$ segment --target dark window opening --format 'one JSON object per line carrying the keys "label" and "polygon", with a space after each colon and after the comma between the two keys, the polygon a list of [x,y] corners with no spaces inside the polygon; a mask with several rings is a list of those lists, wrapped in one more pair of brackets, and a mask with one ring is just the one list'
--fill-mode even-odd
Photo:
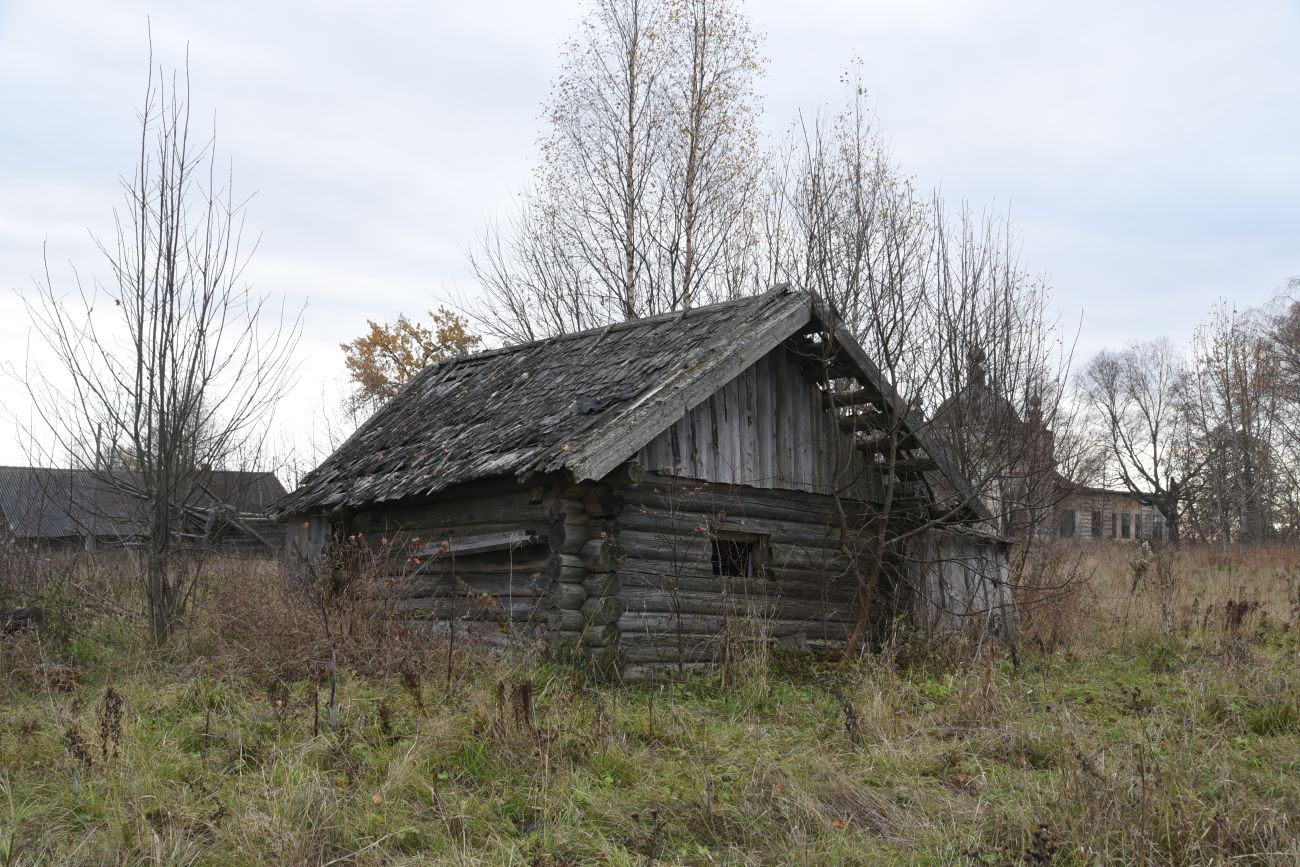
{"label": "dark window opening", "polygon": [[1118,518],[1116,513],[1112,512],[1110,515],[1111,520],[1110,533],[1110,538],[1116,538],[1118,534],[1117,529],[1117,522]]}
{"label": "dark window opening", "polygon": [[1072,510],[1061,510],[1059,517],[1059,535],[1064,538],[1072,537],[1075,535],[1076,521],[1076,513]]}
{"label": "dark window opening", "polygon": [[757,536],[736,534],[717,534],[712,540],[712,574],[720,577],[749,578],[759,576],[762,570],[762,538]]}
{"label": "dark window opening", "polygon": [[1130,538],[1131,532],[1131,514],[1126,513],[1121,516],[1121,538],[1127,539]]}
{"label": "dark window opening", "polygon": [[1162,516],[1152,516],[1151,528],[1151,540],[1158,541],[1162,540],[1163,532],[1163,521]]}
{"label": "dark window opening", "polygon": [[1093,538],[1101,538],[1103,530],[1102,521],[1102,511],[1093,511],[1091,514],[1091,520],[1090,533]]}

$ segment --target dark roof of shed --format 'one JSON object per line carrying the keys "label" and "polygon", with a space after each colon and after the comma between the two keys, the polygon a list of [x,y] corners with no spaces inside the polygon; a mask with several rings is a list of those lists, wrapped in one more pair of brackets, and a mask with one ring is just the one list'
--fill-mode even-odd
{"label": "dark roof of shed", "polygon": [[81,536],[112,537],[125,535],[126,508],[119,497],[90,471],[57,468],[0,466],[0,522],[11,534],[20,538],[66,539]]}
{"label": "dark roof of shed", "polygon": [[[567,470],[578,480],[602,478],[669,425],[779,344],[816,320],[829,327],[832,317],[808,294],[779,287],[764,294],[456,358],[429,366],[364,423],[343,445],[303,479],[301,486],[275,507],[282,516],[339,506],[354,507],[433,494],[453,485],[490,477]],[[903,413],[907,411],[881,380],[880,373],[839,323],[834,325],[836,339],[859,367]],[[938,445],[927,442],[926,450],[940,462],[957,492],[970,489],[952,471]],[[926,439],[923,421],[913,420],[918,438]],[[969,507],[979,513],[983,506],[969,496]]]}
{"label": "dark roof of shed", "polygon": [[[110,479],[85,469],[5,466],[0,468],[0,522],[14,536],[27,539],[64,539],[82,536],[117,538],[131,536],[134,519],[129,504],[130,479]],[[285,489],[274,474],[250,471],[212,470],[203,474],[189,508],[201,510],[224,507],[238,514],[263,515],[271,504],[285,495]]]}

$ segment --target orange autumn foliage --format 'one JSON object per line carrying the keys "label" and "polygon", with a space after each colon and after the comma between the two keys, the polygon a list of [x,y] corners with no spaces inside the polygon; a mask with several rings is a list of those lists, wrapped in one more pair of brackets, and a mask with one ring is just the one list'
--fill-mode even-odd
{"label": "orange autumn foliage", "polygon": [[481,347],[482,339],[468,330],[468,322],[456,313],[440,307],[436,312],[430,312],[431,327],[402,315],[392,324],[381,324],[368,319],[369,333],[341,345],[349,374],[357,389],[354,399],[358,408],[373,408],[393,397],[399,389],[430,363],[470,352]]}

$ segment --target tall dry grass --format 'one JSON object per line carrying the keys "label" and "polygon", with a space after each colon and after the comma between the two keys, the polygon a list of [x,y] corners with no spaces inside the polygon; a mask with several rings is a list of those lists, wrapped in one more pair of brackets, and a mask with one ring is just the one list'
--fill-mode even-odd
{"label": "tall dry grass", "polygon": [[1300,548],[1282,545],[1228,549],[1206,545],[1153,549],[1138,545],[1074,543],[1047,548],[1028,564],[1027,588],[1018,594],[1023,640],[1043,649],[1115,649],[1138,636],[1167,634],[1214,639],[1251,630],[1276,628],[1284,632],[1300,627]]}
{"label": "tall dry grass", "polygon": [[[1090,864],[1296,863],[1300,858],[1300,735],[1296,553],[1285,549],[1223,553],[1193,548],[1143,564],[1139,549],[1101,546],[1054,552],[1023,597],[1023,630],[1015,660],[1004,645],[940,645],[900,628],[884,650],[843,666],[820,663],[763,642],[760,623],[720,672],[631,688],[590,682],[580,670],[547,662],[524,646],[503,652],[410,629],[391,607],[372,605],[372,570],[354,562],[347,581],[305,586],[286,585],[274,565],[231,561],[206,583],[188,628],[161,652],[149,646],[144,623],[106,608],[79,612],[67,639],[13,636],[0,653],[0,863],[576,864]],[[14,654],[23,648],[75,673],[71,683],[15,673]]]}

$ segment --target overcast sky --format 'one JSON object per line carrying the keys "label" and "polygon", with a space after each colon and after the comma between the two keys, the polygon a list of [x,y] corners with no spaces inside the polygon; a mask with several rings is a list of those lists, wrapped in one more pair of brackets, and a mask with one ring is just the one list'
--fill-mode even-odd
{"label": "overcast sky", "polygon": [[[366,320],[421,313],[454,293],[469,291],[464,255],[487,217],[504,210],[529,177],[542,103],[578,6],[573,2],[165,2],[0,0],[0,362],[22,369],[31,330],[17,291],[30,287],[46,244],[59,281],[72,261],[86,274],[102,270],[89,234],[110,232],[119,176],[134,164],[135,122],[146,73],[146,20],[151,16],[156,63],[180,65],[189,46],[195,115],[215,119],[221,153],[233,160],[237,186],[254,193],[247,220],[262,242],[247,276],[259,287],[307,304],[301,383],[289,407],[298,420],[312,416],[314,402],[337,393],[343,365],[337,343],[360,334]],[[1163,334],[1184,342],[1212,303],[1226,297],[1246,306],[1263,302],[1300,271],[1300,0],[1057,3],[899,0],[764,0],[749,4],[754,25],[766,35],[765,126],[778,131],[798,113],[840,99],[839,73],[856,54],[898,163],[924,187],[940,187],[948,200],[1012,213],[1025,266],[1047,276],[1064,316],[1082,320],[1081,354]],[[12,417],[28,416],[21,382],[0,382],[0,399]],[[23,460],[10,421],[0,429],[0,463]]]}

